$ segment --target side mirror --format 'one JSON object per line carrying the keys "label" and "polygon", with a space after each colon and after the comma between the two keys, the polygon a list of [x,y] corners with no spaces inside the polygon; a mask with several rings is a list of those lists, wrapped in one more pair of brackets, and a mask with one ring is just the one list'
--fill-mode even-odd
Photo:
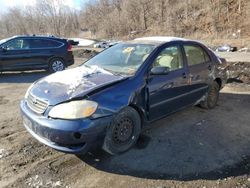
{"label": "side mirror", "polygon": [[168,67],[159,66],[157,67],[153,67],[150,72],[151,75],[166,75],[170,72],[170,68]]}

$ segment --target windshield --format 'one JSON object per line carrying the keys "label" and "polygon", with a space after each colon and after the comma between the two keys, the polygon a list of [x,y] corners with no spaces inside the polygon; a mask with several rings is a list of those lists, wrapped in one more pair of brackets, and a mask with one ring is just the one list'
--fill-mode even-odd
{"label": "windshield", "polygon": [[91,59],[84,64],[86,66],[94,66],[94,65],[106,70],[114,74],[134,75],[137,70],[141,66],[148,56],[153,50],[155,46],[151,44],[138,44],[122,43],[114,46],[102,52]]}
{"label": "windshield", "polygon": [[1,39],[0,41],[0,45],[10,39],[11,38],[7,38],[5,39]]}

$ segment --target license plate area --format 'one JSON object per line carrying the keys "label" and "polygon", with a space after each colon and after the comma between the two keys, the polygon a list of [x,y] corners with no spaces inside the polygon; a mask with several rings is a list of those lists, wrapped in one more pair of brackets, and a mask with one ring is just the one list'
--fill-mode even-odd
{"label": "license plate area", "polygon": [[37,131],[36,126],[33,125],[31,121],[31,119],[30,121],[27,117],[23,116],[23,124],[35,133],[37,133]]}
{"label": "license plate area", "polygon": [[23,116],[23,123],[25,126],[36,134],[43,138],[47,140],[49,140],[50,136],[49,132],[47,132],[49,131],[42,128],[42,127],[37,125],[36,123],[32,123],[32,121],[27,118],[28,117]]}

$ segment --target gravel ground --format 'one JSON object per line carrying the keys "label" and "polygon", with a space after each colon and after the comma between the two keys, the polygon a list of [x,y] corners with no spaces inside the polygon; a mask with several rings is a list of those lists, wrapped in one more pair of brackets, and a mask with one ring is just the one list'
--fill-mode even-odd
{"label": "gravel ground", "polygon": [[[250,85],[242,83],[229,83],[221,92],[220,99],[217,107],[212,110],[205,110],[198,107],[191,107],[176,113],[159,121],[152,123],[151,128],[143,133],[136,147],[122,155],[113,157],[99,150],[91,152],[84,156],[78,156],[57,152],[39,143],[24,129],[19,111],[19,103],[31,83],[40,78],[47,75],[47,72],[38,72],[14,73],[8,73],[0,75],[0,187],[70,187],[74,188],[85,187],[156,187],[207,187],[250,187]],[[77,59],[75,64],[80,64],[83,60]]]}

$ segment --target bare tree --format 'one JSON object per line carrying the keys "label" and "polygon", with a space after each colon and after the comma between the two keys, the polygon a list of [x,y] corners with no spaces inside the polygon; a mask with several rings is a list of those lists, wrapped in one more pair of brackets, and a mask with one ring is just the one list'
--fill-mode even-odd
{"label": "bare tree", "polygon": [[233,32],[241,31],[241,36],[249,36],[249,31],[250,21],[247,19],[250,15],[250,1],[246,0],[187,0],[183,1],[169,0],[92,0],[85,4],[80,11],[75,10],[64,5],[62,0],[39,0],[36,6],[27,7],[23,9],[16,7],[10,9],[4,13],[0,13],[0,37],[5,37],[20,34],[44,34],[48,33],[60,36],[71,36],[76,35],[83,30],[89,30],[95,36],[105,38],[115,38],[127,36],[131,33],[136,33],[139,35],[150,35],[154,34],[196,37],[201,36],[214,38],[231,37]]}

